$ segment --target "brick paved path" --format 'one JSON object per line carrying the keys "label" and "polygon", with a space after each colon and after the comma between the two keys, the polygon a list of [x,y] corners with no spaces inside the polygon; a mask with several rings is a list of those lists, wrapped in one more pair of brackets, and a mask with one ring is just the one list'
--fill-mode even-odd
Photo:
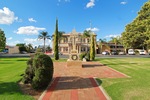
{"label": "brick paved path", "polygon": [[120,78],[127,77],[126,75],[108,67],[101,64],[97,62],[84,62],[81,69],[81,67],[67,67],[66,64],[67,66],[66,62],[55,62],[54,65],[54,76],[55,76],[54,80],[48,89],[40,98],[40,100],[105,100],[109,99],[106,95],[99,87],[93,77],[104,78]]}

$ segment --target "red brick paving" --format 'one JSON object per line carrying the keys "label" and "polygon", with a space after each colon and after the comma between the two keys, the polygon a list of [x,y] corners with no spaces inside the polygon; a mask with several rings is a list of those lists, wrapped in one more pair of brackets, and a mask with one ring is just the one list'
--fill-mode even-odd
{"label": "red brick paving", "polygon": [[44,95],[44,96],[39,99],[46,100],[107,100],[105,96],[98,86],[95,81],[92,77],[105,78],[122,78],[127,77],[126,75],[101,64],[97,62],[84,62],[82,68],[77,66],[78,67],[67,67],[67,66],[66,62],[54,62],[54,76],[57,76],[54,80],[53,82]]}

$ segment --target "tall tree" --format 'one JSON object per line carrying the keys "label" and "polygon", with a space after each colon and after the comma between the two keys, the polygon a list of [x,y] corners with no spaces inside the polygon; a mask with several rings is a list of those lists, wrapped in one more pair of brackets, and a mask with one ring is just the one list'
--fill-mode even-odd
{"label": "tall tree", "polygon": [[95,39],[93,34],[91,35],[91,39],[90,52],[90,60],[94,60],[95,58]]}
{"label": "tall tree", "polygon": [[110,43],[111,42],[115,44],[115,49],[117,52],[117,44],[121,43],[120,42],[119,37],[111,37]]}
{"label": "tall tree", "polygon": [[99,41],[99,44],[98,45],[100,49],[100,52],[102,52],[103,45],[108,48],[110,47],[107,45],[107,40],[105,39],[99,39],[98,43]]}
{"label": "tall tree", "polygon": [[59,34],[58,27],[58,19],[56,19],[56,24],[54,36],[54,59],[57,60],[59,59],[59,54],[58,41],[59,37],[58,39]]}
{"label": "tall tree", "polygon": [[3,32],[0,28],[0,51],[4,49],[5,49],[6,43],[6,39],[4,31]]}
{"label": "tall tree", "polygon": [[[85,30],[83,33],[83,38],[86,38],[87,40],[91,38],[90,37],[91,30]],[[87,42],[87,50],[88,48],[88,40]]]}
{"label": "tall tree", "polygon": [[125,31],[122,34],[123,43],[124,47],[131,48],[145,48],[150,49],[146,47],[150,47],[150,30],[149,32],[150,28],[150,0],[144,4],[141,9],[138,13],[138,16],[132,21],[134,22],[132,22],[125,27]]}
{"label": "tall tree", "polygon": [[[63,34],[65,34],[65,32],[63,31],[58,31],[58,45],[60,41],[62,38],[63,40]],[[52,40],[53,41],[54,41],[55,33],[51,36]],[[53,47],[54,49],[54,44]],[[60,46],[58,46],[58,47],[59,47]]]}
{"label": "tall tree", "polygon": [[44,41],[44,52],[46,52],[45,43],[46,39],[51,39],[50,35],[48,35],[48,32],[45,32],[43,31],[39,34],[38,39],[43,39]]}
{"label": "tall tree", "polygon": [[27,51],[30,52],[32,51],[30,50],[33,50],[32,44],[28,44],[27,47]]}
{"label": "tall tree", "polygon": [[27,51],[27,47],[26,47],[25,43],[19,43],[15,45],[19,47],[19,50],[21,54],[23,51]]}

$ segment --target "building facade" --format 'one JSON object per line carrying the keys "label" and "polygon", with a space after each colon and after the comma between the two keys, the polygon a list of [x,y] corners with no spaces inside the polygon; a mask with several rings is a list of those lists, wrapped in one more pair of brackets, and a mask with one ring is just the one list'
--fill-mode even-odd
{"label": "building facade", "polygon": [[10,46],[6,47],[8,48],[8,53],[11,54],[15,54],[20,53],[19,48],[18,46]]}
{"label": "building facade", "polygon": [[115,46],[115,43],[102,43],[100,47],[99,44],[101,43],[97,43],[97,48],[98,46],[97,52],[100,54],[105,51],[108,51],[110,53],[114,51],[121,52],[125,52],[125,49],[122,44],[116,44]]}
{"label": "building facade", "polygon": [[[70,54],[71,50],[73,49],[73,45],[72,44],[73,40],[76,40],[75,41],[76,45],[75,49],[77,50],[77,54],[78,52],[79,54],[84,52],[88,52],[90,49],[90,44],[91,38],[85,38],[83,35],[83,33],[76,32],[75,28],[73,31],[67,34],[62,34],[62,36],[59,40],[59,45],[58,43],[59,48],[59,52],[63,54]],[[95,38],[95,44],[96,42],[96,34],[95,33],[91,33],[94,34]],[[76,36],[75,39],[73,39],[73,37],[71,36],[75,35]],[[53,44],[54,46],[54,41]]]}

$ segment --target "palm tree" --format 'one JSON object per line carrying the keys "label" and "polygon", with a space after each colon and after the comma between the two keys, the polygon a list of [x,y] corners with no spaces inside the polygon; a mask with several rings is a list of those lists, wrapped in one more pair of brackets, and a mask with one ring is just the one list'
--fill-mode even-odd
{"label": "palm tree", "polygon": [[[85,30],[83,33],[83,38],[89,39],[91,35],[90,32],[91,34],[91,30]],[[87,43],[87,49],[88,47],[88,41]]]}
{"label": "palm tree", "polygon": [[102,51],[103,46],[102,48],[103,45],[108,48],[110,47],[107,45],[107,40],[105,39],[99,39],[99,44],[100,52],[102,52]]}
{"label": "palm tree", "polygon": [[33,50],[32,44],[28,44],[27,47],[28,52],[32,52],[30,51]]}
{"label": "palm tree", "polygon": [[44,53],[46,51],[45,48],[45,40],[47,39],[51,39],[51,36],[47,34],[49,33],[47,32],[43,31],[39,34],[38,39],[43,39],[44,41]]}
{"label": "palm tree", "polygon": [[109,42],[113,42],[115,45],[115,51],[117,51],[117,44],[120,43],[119,38],[120,37],[111,37],[112,40]]}

